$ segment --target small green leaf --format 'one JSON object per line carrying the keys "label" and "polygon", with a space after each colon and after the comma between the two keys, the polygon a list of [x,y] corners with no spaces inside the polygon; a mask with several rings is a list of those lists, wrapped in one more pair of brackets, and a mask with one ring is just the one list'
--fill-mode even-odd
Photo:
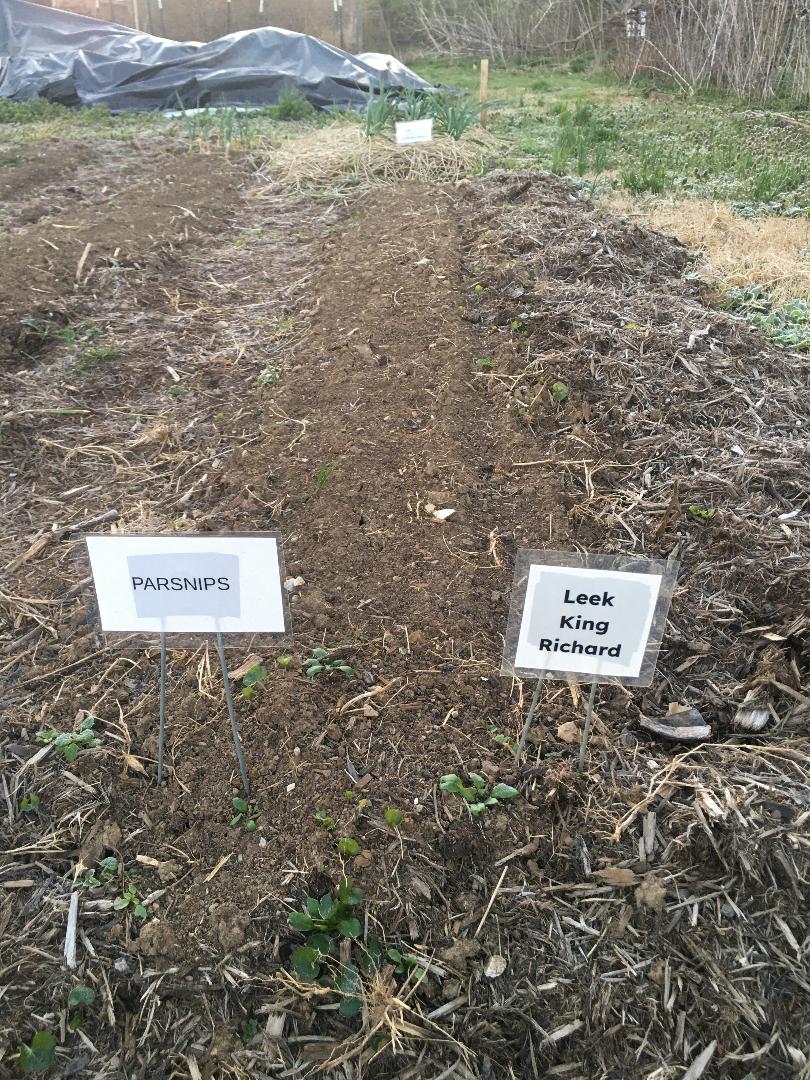
{"label": "small green leaf", "polygon": [[569,395],[569,387],[564,383],[559,381],[552,384],[550,391],[551,396],[553,401],[560,403],[566,400]]}
{"label": "small green leaf", "polygon": [[341,664],[336,668],[347,676],[351,676],[354,674],[354,670],[350,665]]}
{"label": "small green leaf", "polygon": [[349,938],[355,938],[359,936],[361,931],[361,925],[358,919],[352,917],[341,919],[338,923],[338,929],[340,933]]}
{"label": "small green leaf", "polygon": [[486,803],[481,802],[468,803],[468,808],[470,813],[475,816],[481,816],[487,809]]}
{"label": "small green leaf", "polygon": [[79,746],[74,742],[70,742],[61,748],[61,751],[65,759],[69,764],[75,761],[79,752]]}
{"label": "small green leaf", "polygon": [[23,812],[29,812],[37,810],[39,807],[41,800],[40,796],[37,794],[31,794],[30,796],[22,798],[20,802],[20,810]]}
{"label": "small green leaf", "polygon": [[297,930],[304,932],[312,930],[314,925],[313,920],[310,915],[305,912],[288,912],[288,922],[290,926]]}
{"label": "small green leaf", "polygon": [[114,856],[108,856],[101,860],[98,865],[104,875],[111,876],[118,872],[118,859]]}
{"label": "small green leaf", "polygon": [[498,783],[492,787],[491,795],[496,799],[500,801],[510,800],[518,796],[518,790],[511,786],[503,783]]}
{"label": "small green leaf", "polygon": [[96,996],[94,990],[88,986],[80,985],[71,990],[68,996],[67,1004],[69,1009],[92,1005]]}
{"label": "small green leaf", "polygon": [[245,821],[243,827],[245,831],[255,831],[257,827],[257,823],[254,819],[250,819]]}
{"label": "small green leaf", "polygon": [[361,962],[361,966],[365,972],[378,971],[382,968],[384,954],[382,943],[378,937],[373,937],[368,940]]}
{"label": "small green leaf", "polygon": [[242,688],[241,692],[241,696],[246,699],[249,699],[253,697],[255,692],[253,687],[247,686]]}
{"label": "small green leaf", "polygon": [[291,663],[292,657],[287,655],[277,657],[275,662],[277,666],[284,668],[288,667]]}
{"label": "small green leaf", "polygon": [[439,786],[442,791],[448,793],[459,793],[463,790],[463,786],[459,777],[455,774],[445,774],[440,779]]}
{"label": "small green leaf", "polygon": [[482,792],[486,786],[486,781],[484,777],[477,773],[470,772],[468,775],[472,783],[478,792]]}
{"label": "small green leaf", "polygon": [[328,651],[322,648],[317,648],[313,650],[312,655],[319,659],[323,659],[328,657]]}
{"label": "small green leaf", "polygon": [[331,896],[327,894],[319,900],[319,907],[320,917],[327,922],[337,911],[337,905]]}
{"label": "small green leaf", "polygon": [[116,910],[123,910],[129,906],[130,900],[128,896],[124,895],[115,899],[113,903],[113,908]]}
{"label": "small green leaf", "polygon": [[306,909],[310,916],[315,920],[320,919],[320,908],[319,901],[313,897],[308,897],[305,903]]}
{"label": "small green leaf", "polygon": [[317,932],[310,935],[307,940],[307,946],[312,949],[323,955],[329,955],[333,954],[335,950],[331,939],[327,933],[323,932]]}
{"label": "small green leaf", "polygon": [[387,955],[393,962],[397,964],[401,964],[403,959],[400,951],[395,948],[389,948],[387,951]]}
{"label": "small green leaf", "polygon": [[42,1031],[35,1033],[30,1046],[23,1045],[20,1050],[20,1065],[23,1073],[28,1074],[47,1071],[53,1062],[55,1055],[56,1039],[49,1032]]}
{"label": "small green leaf", "polygon": [[232,802],[232,806],[241,814],[247,813],[248,805],[245,799],[238,797],[236,797],[231,800]]}
{"label": "small green leaf", "polygon": [[354,856],[360,853],[360,845],[355,839],[348,837],[342,837],[337,842],[337,849],[341,854],[349,856]]}
{"label": "small green leaf", "polygon": [[362,1007],[362,1000],[360,996],[361,982],[358,969],[353,965],[349,965],[343,968],[341,975],[337,982],[337,987],[343,996],[339,1006],[340,1015],[350,1018],[358,1015]]}
{"label": "small green leaf", "polygon": [[243,816],[241,813],[231,818],[228,823],[229,827],[233,827],[239,824]]}
{"label": "small green leaf", "polygon": [[338,900],[345,905],[354,906],[362,902],[363,896],[363,890],[353,885],[349,879],[345,879],[338,888]]}
{"label": "small green leaf", "polygon": [[148,918],[148,912],[146,908],[140,901],[134,903],[134,907],[133,909],[136,916],[141,919],[144,920]]}
{"label": "small green leaf", "polygon": [[320,960],[320,953],[315,949],[305,946],[295,949],[292,955],[291,960],[295,972],[302,978],[308,980],[316,980],[320,974],[321,967]]}
{"label": "small green leaf", "polygon": [[255,665],[243,676],[243,684],[247,687],[251,687],[258,683],[262,682],[267,677],[268,671],[265,665]]}
{"label": "small green leaf", "polygon": [[398,828],[402,823],[404,819],[404,815],[402,811],[396,808],[392,808],[388,807],[385,812],[385,820],[387,825],[391,828]]}
{"label": "small green leaf", "polygon": [[321,672],[325,670],[324,665],[317,663],[306,668],[305,672],[305,676],[312,677]]}

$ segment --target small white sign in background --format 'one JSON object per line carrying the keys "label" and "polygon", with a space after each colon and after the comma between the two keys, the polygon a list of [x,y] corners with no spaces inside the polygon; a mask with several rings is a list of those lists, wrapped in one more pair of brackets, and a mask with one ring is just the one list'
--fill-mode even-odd
{"label": "small white sign in background", "polygon": [[279,538],[270,534],[249,536],[196,534],[184,536],[89,535],[85,536],[102,629],[105,633],[180,634],[217,633],[261,633],[283,635],[287,627]]}
{"label": "small white sign in background", "polygon": [[400,121],[395,123],[396,144],[409,144],[431,142],[433,137],[433,118],[428,118],[411,121]]}
{"label": "small white sign in background", "polygon": [[570,674],[642,685],[651,682],[678,564],[655,560],[523,550],[519,552],[502,673],[530,676],[565,677]]}

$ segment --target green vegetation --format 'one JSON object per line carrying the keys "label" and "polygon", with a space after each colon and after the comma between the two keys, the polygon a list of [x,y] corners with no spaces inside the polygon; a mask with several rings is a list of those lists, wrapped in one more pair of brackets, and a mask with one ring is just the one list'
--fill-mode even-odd
{"label": "green vegetation", "polygon": [[358,855],[361,850],[359,842],[353,838],[349,837],[340,837],[337,842],[337,849],[340,854],[351,857]]}
{"label": "green vegetation", "polygon": [[800,299],[786,304],[774,305],[770,294],[760,286],[749,286],[742,289],[738,288],[730,289],[726,294],[725,307],[767,335],[774,344],[786,349],[810,352],[810,305]]}
{"label": "green vegetation", "polygon": [[324,810],[318,810],[314,816],[323,829],[328,832],[334,830],[336,824],[335,819]]}
{"label": "green vegetation", "polygon": [[470,784],[465,786],[457,774],[444,774],[440,779],[439,787],[444,793],[457,794],[463,798],[471,815],[480,816],[489,808],[497,805],[501,802],[510,800],[516,797],[519,793],[516,789],[503,783],[497,783],[488,791],[487,781],[479,773],[469,772],[468,777]]}
{"label": "green vegetation", "polygon": [[243,677],[243,687],[240,694],[244,698],[249,699],[253,697],[258,686],[267,678],[268,670],[266,666],[262,665],[254,665]]}
{"label": "green vegetation", "polygon": [[121,896],[117,897],[112,904],[115,911],[131,910],[139,919],[144,920],[148,918],[148,912],[141,900],[137,891],[134,886],[130,885],[125,888]]}
{"label": "green vegetation", "polygon": [[120,350],[114,345],[94,346],[83,350],[76,364],[76,370],[84,375],[107,365],[118,361],[121,355]]}
{"label": "green vegetation", "polygon": [[60,733],[54,729],[46,729],[39,732],[36,737],[37,742],[45,744],[53,744],[57,752],[61,754],[68,763],[72,763],[77,757],[81,750],[99,746],[101,742],[100,738],[94,733],[95,719],[92,715],[86,715],[80,723],[77,731]]}
{"label": "green vegetation", "polygon": [[331,674],[339,672],[349,677],[354,674],[354,669],[341,658],[337,657],[329,659],[328,651],[322,648],[315,648],[311,657],[303,661],[305,675],[312,678],[320,674]]}
{"label": "green vegetation", "polygon": [[550,396],[555,403],[561,403],[568,399],[570,393],[568,385],[566,383],[559,381],[555,381],[550,388]]}
{"label": "green vegetation", "polygon": [[308,897],[301,912],[290,912],[288,916],[289,926],[307,935],[307,945],[296,949],[291,958],[294,970],[304,979],[318,979],[323,959],[337,954],[334,938],[338,936],[353,939],[359,938],[361,930],[360,922],[353,913],[353,909],[363,901],[363,891],[353,886],[349,879],[345,878],[334,896],[326,894],[320,898]]}
{"label": "green vegetation", "polygon": [[398,829],[404,820],[404,814],[400,809],[390,807],[386,809],[384,817],[386,824],[391,828]]}
{"label": "green vegetation", "polygon": [[264,114],[281,121],[302,121],[314,118],[316,111],[314,107],[300,91],[294,89],[280,95],[275,105],[263,110]]}
{"label": "green vegetation", "polygon": [[33,793],[28,796],[21,798],[19,806],[21,813],[30,813],[38,811],[41,802],[41,798],[37,793]]}
{"label": "green vegetation", "polygon": [[96,869],[88,869],[78,881],[79,886],[87,888],[99,888],[111,881],[118,874],[118,861],[116,857],[112,856],[108,856],[100,861],[97,865]]}
{"label": "green vegetation", "polygon": [[257,827],[257,818],[260,812],[260,809],[257,804],[250,802],[240,797],[234,797],[232,800],[232,807],[236,812],[230,819],[228,823],[229,827],[240,827],[246,831],[255,831]]}
{"label": "green vegetation", "polygon": [[34,1035],[30,1045],[24,1045],[20,1047],[19,1061],[21,1072],[26,1075],[46,1072],[53,1063],[55,1056],[56,1038],[48,1032],[40,1031]]}
{"label": "green vegetation", "polygon": [[87,1009],[94,1003],[96,996],[92,988],[84,985],[80,985],[73,988],[68,995],[67,1004],[69,1017],[68,1022],[68,1027],[72,1032],[81,1027],[85,1019]]}

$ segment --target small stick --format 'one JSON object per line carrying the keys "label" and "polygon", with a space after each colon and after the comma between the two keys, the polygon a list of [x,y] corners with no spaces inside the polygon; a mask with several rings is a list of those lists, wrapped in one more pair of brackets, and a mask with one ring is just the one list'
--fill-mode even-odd
{"label": "small stick", "polygon": [[584,726],[580,746],[578,768],[580,774],[584,774],[585,764],[586,749],[589,738],[592,722],[594,705],[598,679],[594,678],[591,687]]}
{"label": "small stick", "polygon": [[217,630],[216,635],[217,648],[224,681],[224,687],[234,745],[240,769],[245,794],[250,796],[250,786],[239,732],[236,717],[225,656],[223,637],[221,631]]}
{"label": "small stick", "polygon": [[543,671],[538,678],[531,701],[527,718],[515,751],[515,762],[519,761],[525,746],[526,741],[533,719],[541,688],[543,684],[545,676]]}
{"label": "small stick", "polygon": [[64,950],[65,965],[72,970],[76,968],[76,945],[79,903],[79,891],[73,891],[70,898]]}
{"label": "small stick", "polygon": [[160,695],[159,710],[159,734],[157,782],[160,786],[163,782],[165,745],[166,694],[166,666],[167,662],[166,649],[166,633],[160,632],[160,672],[159,691]]}
{"label": "small stick", "polygon": [[488,80],[489,62],[487,58],[483,58],[480,63],[480,85],[479,102],[482,107],[480,113],[480,124],[481,128],[486,129],[487,121],[487,111],[485,107],[488,99]]}
{"label": "small stick", "polygon": [[504,866],[502,873],[492,893],[485,911],[474,933],[473,937],[477,937],[490,911],[495,899],[500,891],[501,885],[509,868],[508,866]]}

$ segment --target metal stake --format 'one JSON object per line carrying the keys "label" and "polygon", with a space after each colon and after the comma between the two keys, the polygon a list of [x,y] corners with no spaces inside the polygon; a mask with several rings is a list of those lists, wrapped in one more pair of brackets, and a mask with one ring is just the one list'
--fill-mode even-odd
{"label": "metal stake", "polygon": [[597,680],[594,679],[591,686],[585,721],[580,746],[578,766],[578,773],[584,774],[585,764],[586,749],[589,738],[592,722],[594,705],[597,686]]}
{"label": "metal stake", "polygon": [[245,794],[250,796],[250,786],[237,723],[230,683],[225,657],[223,635],[218,629],[216,635],[217,648],[221,667],[223,675],[225,695],[231,727],[233,740],[242,778]]}
{"label": "metal stake", "polygon": [[541,688],[545,678],[545,673],[541,673],[538,679],[533,693],[527,718],[515,751],[515,762],[519,761],[522,754],[533,719]]}
{"label": "metal stake", "polygon": [[160,637],[160,668],[159,691],[160,702],[159,709],[159,736],[157,785],[163,784],[165,744],[166,698],[166,677],[167,661],[166,638],[165,633],[161,632]]}

